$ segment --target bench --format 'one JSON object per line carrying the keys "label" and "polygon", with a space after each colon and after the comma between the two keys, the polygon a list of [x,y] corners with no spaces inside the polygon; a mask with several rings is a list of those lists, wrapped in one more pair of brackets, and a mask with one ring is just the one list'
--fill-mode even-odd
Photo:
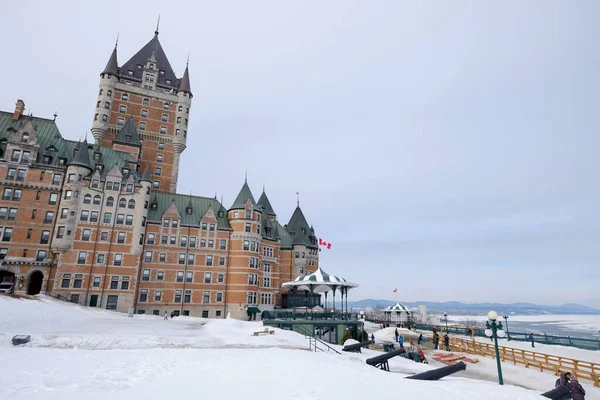
{"label": "bench", "polygon": [[386,371],[389,371],[389,365],[388,360],[398,355],[405,353],[407,351],[404,349],[399,349],[397,350],[391,351],[378,356],[373,357],[366,360],[367,364]]}
{"label": "bench", "polygon": [[361,353],[361,348],[367,347],[368,346],[375,343],[374,342],[373,340],[370,340],[362,342],[344,346],[342,350],[343,351],[350,352],[354,352]]}
{"label": "bench", "polygon": [[262,331],[258,331],[253,333],[253,336],[259,336],[261,334],[273,334],[276,332],[273,330],[269,330],[268,328],[264,328],[264,330]]}

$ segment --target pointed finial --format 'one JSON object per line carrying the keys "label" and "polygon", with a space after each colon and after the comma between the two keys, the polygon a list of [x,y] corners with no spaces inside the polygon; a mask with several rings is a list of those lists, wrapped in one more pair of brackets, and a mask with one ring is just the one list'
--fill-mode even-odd
{"label": "pointed finial", "polygon": [[263,182],[263,192],[265,192],[265,185]]}
{"label": "pointed finial", "polygon": [[247,183],[247,168],[245,171],[245,183]]}
{"label": "pointed finial", "polygon": [[115,49],[117,48],[119,39],[119,31],[117,34],[115,45]]}
{"label": "pointed finial", "polygon": [[160,16],[160,15],[159,13],[158,18],[156,29],[154,33],[156,34],[154,35],[158,35],[159,33]]}
{"label": "pointed finial", "polygon": [[56,121],[57,115],[58,117],[58,115],[56,110],[54,114],[53,113],[54,118],[53,121]]}
{"label": "pointed finial", "polygon": [[217,200],[217,190],[215,190],[215,192],[214,199]]}
{"label": "pointed finial", "polygon": [[221,195],[221,199],[220,203],[223,204],[223,195]]}
{"label": "pointed finial", "polygon": [[187,68],[189,64],[189,51],[187,55],[186,68]]}
{"label": "pointed finial", "polygon": [[297,196],[297,205],[299,208],[299,192],[300,191],[296,192]]}

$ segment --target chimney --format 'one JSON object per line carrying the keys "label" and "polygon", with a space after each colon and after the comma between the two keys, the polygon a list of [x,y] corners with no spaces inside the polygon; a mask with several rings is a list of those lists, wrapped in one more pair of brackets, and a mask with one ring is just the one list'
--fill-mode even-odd
{"label": "chimney", "polygon": [[23,114],[25,110],[25,105],[23,101],[24,100],[18,99],[16,105],[15,110],[12,119],[15,121],[20,119],[20,118]]}

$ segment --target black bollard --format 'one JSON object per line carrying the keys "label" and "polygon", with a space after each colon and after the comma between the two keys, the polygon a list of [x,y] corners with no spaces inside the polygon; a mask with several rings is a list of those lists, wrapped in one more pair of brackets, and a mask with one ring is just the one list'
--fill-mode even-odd
{"label": "black bollard", "polygon": [[542,396],[553,400],[564,400],[571,399],[571,395],[570,391],[567,386],[559,386],[559,387],[544,393],[540,395]]}
{"label": "black bollard", "polygon": [[455,373],[461,371],[466,370],[466,364],[461,361],[455,364],[443,367],[437,369],[416,374],[406,377],[407,379],[426,380],[438,380],[444,377]]}

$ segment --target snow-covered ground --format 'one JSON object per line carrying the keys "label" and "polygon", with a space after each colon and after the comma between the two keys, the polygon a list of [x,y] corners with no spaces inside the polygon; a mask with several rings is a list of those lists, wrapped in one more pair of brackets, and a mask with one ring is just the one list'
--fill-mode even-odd
{"label": "snow-covered ground", "polygon": [[[274,335],[252,336],[252,332],[263,329],[262,323],[181,317],[166,321],[156,316],[129,316],[46,299],[20,300],[0,296],[0,399],[58,399],[164,399],[176,396],[212,398],[277,399],[297,399],[366,398],[378,393],[396,393],[408,398],[493,399],[538,399],[541,392],[553,387],[553,379],[540,385],[522,385],[536,390],[452,376],[436,382],[406,380],[405,375],[430,369],[431,365],[420,364],[398,357],[390,361],[391,374],[369,366],[364,362],[367,358],[382,353],[367,349],[361,353],[317,353],[308,351],[308,341],[301,335],[277,329]],[[33,341],[17,348],[11,345],[11,337],[16,334],[31,334]],[[389,331],[374,333],[382,341],[388,341]],[[492,373],[486,366],[482,373]],[[468,371],[476,368],[469,363]]]}

